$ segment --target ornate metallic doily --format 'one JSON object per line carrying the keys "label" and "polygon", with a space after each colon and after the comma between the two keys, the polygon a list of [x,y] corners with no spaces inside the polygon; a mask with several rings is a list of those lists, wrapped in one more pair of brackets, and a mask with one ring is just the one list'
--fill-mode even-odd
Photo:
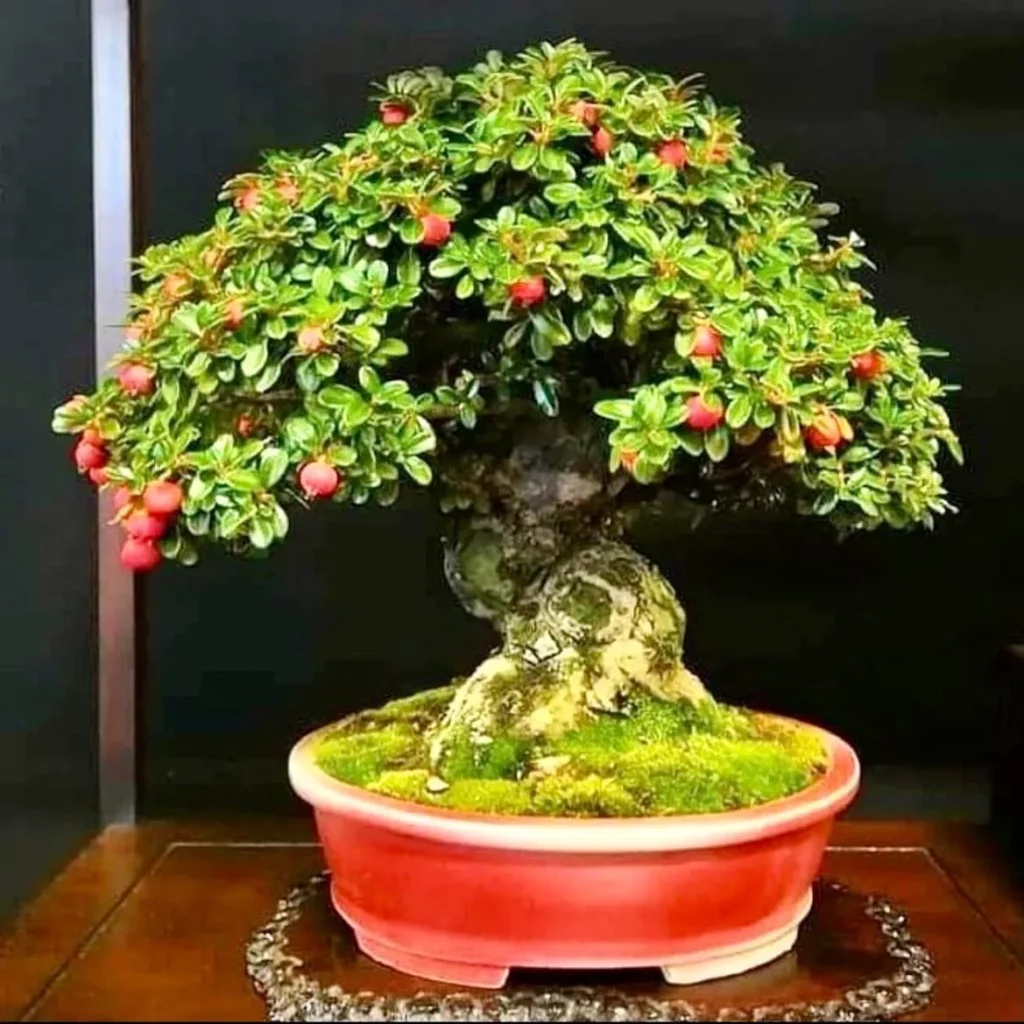
{"label": "ornate metallic doily", "polygon": [[814,1001],[732,1006],[647,995],[594,984],[583,986],[534,985],[498,991],[419,991],[411,995],[348,989],[339,984],[324,984],[303,972],[303,960],[289,952],[289,930],[299,921],[308,902],[324,890],[328,875],[324,872],[299,885],[280,901],[271,920],[251,936],[246,952],[247,974],[267,1005],[268,1021],[393,1021],[397,1022],[502,1021],[887,1021],[921,1010],[929,1004],[934,986],[933,963],[930,952],[912,937],[905,914],[881,895],[862,896],[829,879],[816,882],[816,900],[841,894],[859,902],[860,914],[877,930],[874,938],[892,965],[892,972],[837,991],[832,996]]}

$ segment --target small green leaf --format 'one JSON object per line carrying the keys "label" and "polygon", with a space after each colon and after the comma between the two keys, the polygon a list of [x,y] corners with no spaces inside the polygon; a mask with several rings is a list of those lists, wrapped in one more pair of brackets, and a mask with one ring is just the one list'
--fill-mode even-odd
{"label": "small green leaf", "polygon": [[725,418],[727,425],[733,429],[738,429],[748,422],[753,412],[753,401],[749,393],[741,393],[732,399],[728,407]]}
{"label": "small green leaf", "polygon": [[560,311],[549,307],[531,310],[530,317],[536,331],[544,335],[554,347],[571,344],[572,334],[562,318]]}
{"label": "small green leaf", "polygon": [[398,358],[407,355],[409,351],[408,345],[402,340],[395,338],[390,338],[384,340],[375,350],[374,357]]}
{"label": "small green leaf", "polygon": [[533,394],[537,405],[547,416],[554,417],[558,415],[559,409],[558,393],[553,382],[549,379],[539,380],[533,381]]}
{"label": "small green leaf", "polygon": [[205,351],[197,351],[186,365],[184,371],[185,375],[194,379],[198,378],[205,373],[209,366],[211,361],[211,357],[209,353]]}
{"label": "small green leaf", "polygon": [[307,447],[316,439],[316,431],[312,423],[304,417],[295,415],[288,418],[284,424],[284,432],[289,441],[299,447]]}
{"label": "small green leaf", "polygon": [[506,330],[503,336],[503,345],[507,348],[514,348],[521,340],[530,324],[529,319],[523,319],[516,322]]}
{"label": "small green leaf", "polygon": [[268,356],[268,344],[265,339],[248,347],[242,360],[241,367],[243,374],[247,377],[254,377],[262,371],[267,362]]}
{"label": "small green leaf", "polygon": [[339,280],[342,286],[348,291],[354,294],[361,295],[365,294],[367,290],[365,277],[361,267],[360,266],[345,268],[339,275]]}
{"label": "small green leaf", "polygon": [[271,488],[279,481],[284,474],[289,464],[289,460],[286,452],[279,448],[270,447],[261,452],[259,471],[264,487]]}
{"label": "small green leaf", "polygon": [[328,408],[335,409],[342,409],[357,401],[361,401],[361,397],[356,391],[343,385],[333,384],[322,388],[318,393],[318,398],[321,404]]}
{"label": "small green leaf", "polygon": [[588,309],[581,307],[575,311],[573,318],[573,333],[578,340],[585,341],[589,339],[593,332],[593,323]]}
{"label": "small green leaf", "polygon": [[766,429],[774,425],[776,420],[776,411],[771,405],[763,401],[759,401],[755,406],[753,416],[755,424],[762,429]]}
{"label": "small green leaf", "polygon": [[432,480],[432,471],[428,463],[423,459],[418,456],[411,456],[402,460],[402,466],[413,480],[417,483],[423,486],[427,486]]}
{"label": "small green leaf", "polygon": [[328,267],[322,265],[316,267],[312,276],[312,286],[315,293],[323,298],[329,298],[334,285],[334,276],[332,272]]}
{"label": "small green leaf", "polygon": [[275,533],[273,523],[261,518],[255,520],[250,524],[249,531],[249,538],[254,547],[261,549],[266,549],[272,544],[275,538]]}
{"label": "small green leaf", "polygon": [[359,368],[358,375],[358,380],[363,389],[372,395],[381,390],[381,381],[379,376],[370,366],[364,365]]}
{"label": "small green leaf", "polygon": [[283,339],[289,332],[289,324],[287,320],[282,317],[275,317],[267,322],[265,328],[265,332],[268,337],[277,340]]}
{"label": "small green leaf", "polygon": [[277,539],[283,539],[287,534],[289,526],[289,519],[287,514],[280,504],[275,502],[273,506],[273,525],[274,533]]}
{"label": "small green leaf", "polygon": [[600,400],[594,407],[594,413],[603,418],[620,421],[627,420],[632,417],[633,409],[633,403],[626,399]]}
{"label": "small green leaf", "polygon": [[527,143],[527,144],[519,146],[513,151],[510,162],[513,169],[519,171],[525,171],[534,165],[537,161],[539,154],[539,147],[534,143]]}
{"label": "small green leaf", "polygon": [[407,218],[401,222],[399,230],[399,236],[402,242],[410,246],[418,244],[422,238],[424,233],[424,228],[422,222],[416,218]]}
{"label": "small green leaf", "polygon": [[634,294],[631,301],[631,308],[641,313],[649,312],[655,309],[660,304],[661,298],[655,288],[651,285],[644,284]]}
{"label": "small green leaf", "polygon": [[429,270],[433,277],[441,279],[453,277],[462,271],[466,263],[462,260],[456,260],[446,256],[439,256],[430,263]]}
{"label": "small green leaf", "polygon": [[267,391],[276,384],[282,371],[282,364],[278,362],[267,365],[255,382],[254,386],[256,391],[260,393]]}
{"label": "small green leaf", "polygon": [[578,199],[582,192],[580,186],[570,182],[558,182],[547,185],[544,190],[544,197],[554,205],[565,205]]}
{"label": "small green leaf", "polygon": [[188,500],[192,503],[199,503],[212,492],[214,485],[210,479],[197,475],[190,481],[187,494]]}
{"label": "small green leaf", "polygon": [[422,268],[417,254],[412,250],[406,250],[399,259],[396,272],[398,281],[403,284],[414,285],[418,284],[421,278]]}
{"label": "small green leaf", "polygon": [[551,359],[554,353],[554,349],[548,337],[539,330],[535,329],[530,332],[530,343],[533,353],[538,360],[545,362]]}
{"label": "small green leaf", "polygon": [[686,453],[694,457],[699,457],[705,451],[705,435],[697,431],[686,429],[681,432],[679,436],[680,445]]}
{"label": "small green leaf", "polygon": [[264,487],[260,476],[255,470],[239,469],[225,473],[225,480],[233,489],[249,492],[259,491]]}
{"label": "small green leaf", "polygon": [[730,443],[730,436],[727,428],[723,424],[719,424],[705,434],[705,449],[712,462],[722,462],[728,454]]}
{"label": "small green leaf", "polygon": [[475,283],[471,275],[467,274],[460,278],[456,286],[455,293],[457,298],[462,299],[468,298],[474,294],[475,288]]}
{"label": "small green leaf", "polygon": [[386,261],[380,259],[372,261],[367,269],[366,276],[368,282],[377,287],[383,287],[387,282],[389,271],[389,267]]}

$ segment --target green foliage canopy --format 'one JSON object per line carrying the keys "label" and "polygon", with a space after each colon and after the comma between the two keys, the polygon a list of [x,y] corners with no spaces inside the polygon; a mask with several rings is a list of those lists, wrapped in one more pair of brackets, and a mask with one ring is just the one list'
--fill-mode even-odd
{"label": "green foliage canopy", "polygon": [[[778,165],[760,166],[740,136],[738,112],[719,107],[695,82],[621,67],[573,42],[542,44],[507,60],[496,52],[454,79],[433,68],[394,75],[380,89],[381,116],[361,130],[311,153],[270,152],[259,170],[230,179],[209,230],[148,248],[140,258],[126,342],[109,378],[56,410],[55,430],[97,430],[109,456],[105,477],[137,494],[151,480],[178,479],[186,493],[182,515],[160,543],[164,556],[194,562],[197,538],[216,539],[239,551],[264,550],[288,531],[287,506],[305,502],[297,475],[304,462],[318,459],[338,468],[342,483],[332,500],[390,504],[405,478],[428,486],[453,437],[469,447],[482,417],[502,417],[528,403],[550,416],[588,409],[607,424],[608,468],[655,487],[696,469],[737,489],[763,485],[804,513],[828,516],[841,528],[909,527],[950,508],[936,464],[942,444],[961,457],[940,397],[950,388],[924,371],[922,349],[902,319],[881,318],[852,272],[867,263],[858,236],[822,237],[831,208]],[[152,386],[131,394],[115,374],[126,366],[146,368]],[[544,282],[540,302],[515,301],[516,282]],[[694,353],[695,336],[710,328],[721,349],[707,356]],[[660,147],[678,139],[670,160]]]}

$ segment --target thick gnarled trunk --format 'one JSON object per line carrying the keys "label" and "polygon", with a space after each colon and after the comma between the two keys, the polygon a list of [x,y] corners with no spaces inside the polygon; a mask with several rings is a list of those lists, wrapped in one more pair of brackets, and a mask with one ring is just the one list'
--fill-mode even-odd
{"label": "thick gnarled trunk", "polygon": [[[593,720],[596,714],[628,712],[631,699],[644,694],[671,701],[704,699],[707,695],[702,683],[682,662],[685,614],[672,588],[656,568],[628,546],[613,539],[594,538],[580,544],[538,569],[533,562],[544,557],[545,545],[529,534],[502,533],[492,524],[449,551],[449,575],[467,606],[492,619],[503,635],[503,645],[460,686],[444,718],[431,739],[432,763],[442,772],[446,750],[458,736],[484,746],[497,737],[551,738]],[[546,534],[549,543],[557,543],[554,534]]]}

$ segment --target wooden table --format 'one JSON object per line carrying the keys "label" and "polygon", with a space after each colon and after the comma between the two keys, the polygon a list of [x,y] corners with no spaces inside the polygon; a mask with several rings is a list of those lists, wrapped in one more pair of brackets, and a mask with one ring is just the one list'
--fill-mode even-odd
{"label": "wooden table", "polygon": [[[279,897],[321,867],[319,852],[309,824],[303,821],[270,821],[151,823],[132,828],[113,828],[96,838],[0,937],[0,1019],[61,1021],[264,1020],[264,1005],[251,989],[243,967],[243,950],[250,933],[269,918]],[[912,932],[935,954],[937,985],[933,1005],[912,1020],[1017,1021],[1024,1019],[1024,903],[983,833],[970,827],[913,823],[844,822],[836,826],[824,873],[860,891],[884,893],[909,912]]]}

